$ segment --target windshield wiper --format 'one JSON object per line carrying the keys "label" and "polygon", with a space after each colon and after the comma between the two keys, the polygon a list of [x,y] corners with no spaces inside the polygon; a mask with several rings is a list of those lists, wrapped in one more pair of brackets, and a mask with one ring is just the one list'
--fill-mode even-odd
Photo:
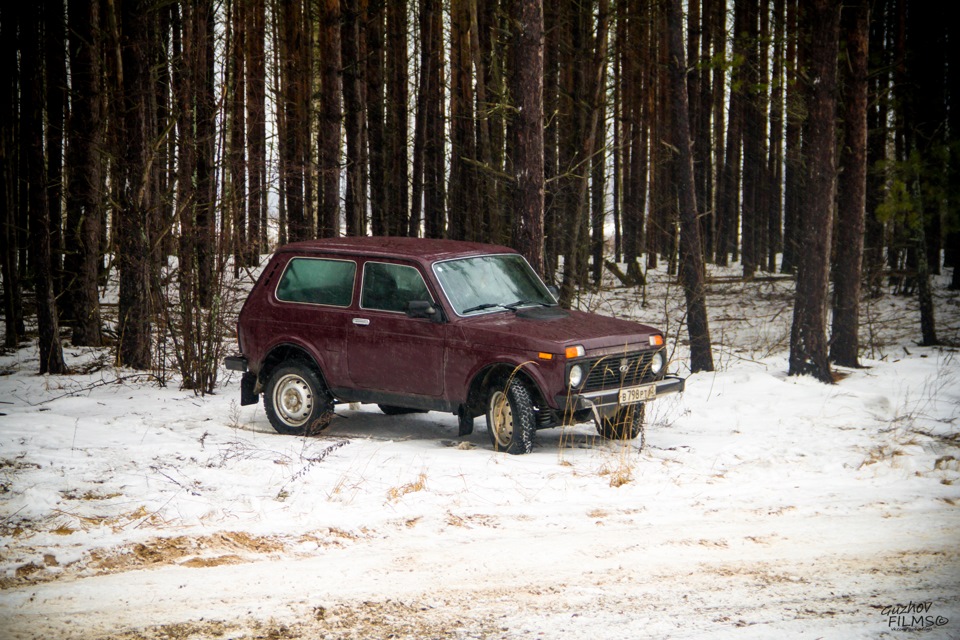
{"label": "windshield wiper", "polygon": [[536,305],[544,307],[554,306],[547,303],[540,301],[523,299],[512,303],[504,305],[499,305],[509,309],[515,311],[521,306],[526,305]]}
{"label": "windshield wiper", "polygon": [[509,306],[497,303],[484,303],[469,308],[462,311],[463,314],[471,313],[471,312],[483,310],[498,307],[509,309]]}
{"label": "windshield wiper", "polygon": [[522,299],[509,304],[495,303],[484,303],[469,308],[462,311],[463,314],[467,314],[476,311],[484,310],[498,307],[515,312],[516,312],[520,306],[529,305],[552,306],[546,303],[532,300]]}

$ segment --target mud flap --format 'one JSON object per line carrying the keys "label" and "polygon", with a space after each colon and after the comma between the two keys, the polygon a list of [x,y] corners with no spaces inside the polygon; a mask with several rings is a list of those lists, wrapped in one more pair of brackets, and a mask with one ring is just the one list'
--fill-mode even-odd
{"label": "mud flap", "polygon": [[255,389],[257,381],[257,376],[251,372],[245,372],[241,379],[241,406],[257,404],[259,400],[259,394],[255,392]]}
{"label": "mud flap", "polygon": [[457,414],[458,418],[458,436],[463,437],[472,434],[474,427],[474,418],[468,414],[468,410],[465,406],[461,405]]}

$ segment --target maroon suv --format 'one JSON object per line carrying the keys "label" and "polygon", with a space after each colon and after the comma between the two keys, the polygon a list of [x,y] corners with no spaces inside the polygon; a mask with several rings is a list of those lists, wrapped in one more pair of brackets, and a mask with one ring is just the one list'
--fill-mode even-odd
{"label": "maroon suv", "polygon": [[227,368],[242,371],[241,404],[254,404],[262,393],[267,416],[278,433],[313,434],[328,425],[338,402],[376,403],[387,414],[435,410],[458,415],[460,436],[472,433],[474,418],[484,414],[494,448],[517,454],[532,451],[536,430],[594,420],[599,433],[608,439],[643,437],[643,403],[684,389],[683,379],[665,376],[666,358],[662,332],[647,325],[558,307],[552,292],[519,253],[506,247],[444,240],[363,237],[308,241],[283,246],[272,256],[241,310],[237,329],[242,355],[226,358]]}

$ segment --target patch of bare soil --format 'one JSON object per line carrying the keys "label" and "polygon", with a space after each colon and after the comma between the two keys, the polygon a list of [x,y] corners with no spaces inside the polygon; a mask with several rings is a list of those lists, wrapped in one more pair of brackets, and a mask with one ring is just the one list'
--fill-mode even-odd
{"label": "patch of bare soil", "polygon": [[430,605],[387,600],[382,602],[368,601],[338,605],[330,608],[319,606],[314,608],[311,616],[295,623],[281,623],[274,621],[202,621],[162,625],[102,636],[99,640],[165,640],[171,638],[182,640],[228,637],[234,640],[269,640],[331,638],[339,640],[404,639],[417,640],[428,638],[439,640],[501,637],[504,630],[498,628],[491,621],[472,618],[464,608],[462,616],[450,616],[450,606],[438,611]]}
{"label": "patch of bare soil", "polygon": [[45,554],[43,563],[31,562],[17,568],[13,576],[0,577],[0,590],[73,577],[82,573],[99,575],[144,569],[173,564],[191,567],[209,567],[253,561],[285,550],[286,544],[281,538],[256,536],[243,532],[222,532],[206,536],[193,537],[185,536],[153,538],[145,542],[94,551],[85,559],[62,567],[53,554]]}

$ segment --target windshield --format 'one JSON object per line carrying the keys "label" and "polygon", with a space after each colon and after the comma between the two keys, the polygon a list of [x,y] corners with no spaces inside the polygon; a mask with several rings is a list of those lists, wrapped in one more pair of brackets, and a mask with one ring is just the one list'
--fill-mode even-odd
{"label": "windshield", "polygon": [[523,306],[553,306],[557,303],[542,281],[522,256],[515,254],[481,256],[440,262],[432,267],[455,312],[460,316],[499,311],[504,309],[513,310]]}

